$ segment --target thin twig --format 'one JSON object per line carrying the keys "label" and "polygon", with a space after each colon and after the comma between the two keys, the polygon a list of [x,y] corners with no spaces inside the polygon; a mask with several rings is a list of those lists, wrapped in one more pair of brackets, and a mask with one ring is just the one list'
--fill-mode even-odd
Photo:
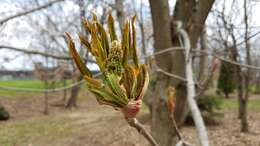
{"label": "thin twig", "polygon": [[24,11],[25,12],[18,13],[14,15],[8,17],[1,20],[0,21],[0,25],[8,21],[16,18],[22,16],[32,13],[36,11],[38,11],[42,9],[44,9],[54,4],[65,0],[55,0],[53,1],[52,1],[44,5],[28,10]]}
{"label": "thin twig", "polygon": [[175,131],[180,141],[181,140],[183,139],[181,134],[178,128],[178,126],[174,118],[174,115],[171,113],[169,113],[170,117],[171,120]]}
{"label": "thin twig", "polygon": [[[178,75],[168,72],[157,66],[155,67],[157,68],[156,71],[168,76],[179,80],[184,82],[187,83],[187,79]],[[203,87],[197,82],[195,83],[198,88],[203,89]]]}
{"label": "thin twig", "polygon": [[152,146],[159,146],[155,140],[149,132],[147,131],[146,130],[142,124],[135,118],[125,118],[128,123],[131,127],[133,127],[141,134],[147,139]]}
{"label": "thin twig", "polygon": [[174,118],[174,115],[171,113],[169,113],[170,117],[171,120],[176,133],[178,138],[179,138],[179,142],[175,145],[178,146],[191,146],[191,144],[190,144],[184,140],[182,136],[180,131],[179,130],[176,122]]}
{"label": "thin twig", "polygon": [[209,144],[207,132],[203,119],[197,104],[194,98],[195,98],[196,95],[195,90],[195,86],[193,77],[192,64],[192,59],[191,50],[190,41],[189,37],[187,33],[183,28],[179,27],[177,27],[177,31],[180,38],[181,37],[183,42],[183,46],[185,49],[185,67],[187,83],[187,99],[189,107],[191,111],[192,116],[195,123],[196,128],[197,132],[198,135],[197,135],[201,146],[209,146]]}
{"label": "thin twig", "polygon": [[[15,51],[20,52],[27,54],[34,55],[40,55],[46,57],[48,57],[59,60],[72,60],[72,57],[66,55],[66,56],[52,54],[38,51],[34,50],[31,49],[31,50],[23,48],[13,47],[15,46],[0,45],[0,50],[3,49],[7,49]],[[86,61],[91,63],[95,63],[95,61],[88,59],[83,59]]]}

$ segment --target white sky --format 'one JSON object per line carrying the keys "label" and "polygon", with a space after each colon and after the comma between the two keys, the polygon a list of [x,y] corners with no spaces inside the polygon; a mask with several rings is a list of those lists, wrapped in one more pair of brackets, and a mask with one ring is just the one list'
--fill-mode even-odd
{"label": "white sky", "polygon": [[[8,22],[3,26],[0,26],[0,44],[8,45],[12,46],[16,46],[20,48],[30,48],[33,44],[37,38],[31,36],[33,36],[37,34],[37,33],[27,21],[26,17],[22,17],[15,19]],[[1,66],[7,69],[11,70],[20,69],[31,69],[32,67],[32,58],[21,53],[7,50],[0,49],[0,68]],[[20,6],[14,3],[12,3],[12,0],[0,0],[0,20],[6,17],[4,14],[8,13],[8,15],[14,14],[17,12],[22,10]],[[260,12],[260,2],[254,2],[253,8],[252,10],[253,14],[252,19],[252,25],[255,26],[260,26],[260,18],[259,20]],[[72,12],[73,14],[73,10],[78,9],[78,7],[70,1],[65,4],[63,4],[63,8],[64,6],[68,13]],[[172,9],[175,4],[175,0],[170,0],[169,3]],[[207,24],[211,25],[215,25],[211,23],[212,16],[210,16],[208,20]],[[239,0],[239,7],[242,7],[243,1],[244,0]],[[148,9],[149,3],[148,5],[148,0],[143,1]],[[4,58],[11,58],[11,62],[6,62]],[[227,12],[229,7],[230,6],[228,6],[230,2],[231,1],[227,0]],[[220,5],[216,7],[221,10],[222,6]],[[256,29],[252,31],[260,31],[260,29]],[[208,31],[209,34],[213,32],[209,31]],[[33,15],[37,17],[37,15],[33,14]],[[243,27],[245,26],[240,26]]]}

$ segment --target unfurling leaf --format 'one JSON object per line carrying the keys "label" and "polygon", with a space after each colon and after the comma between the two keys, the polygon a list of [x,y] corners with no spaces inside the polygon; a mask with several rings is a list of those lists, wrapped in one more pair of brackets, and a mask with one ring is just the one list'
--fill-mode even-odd
{"label": "unfurling leaf", "polygon": [[138,83],[137,81],[137,91],[136,100],[139,99],[141,99],[143,97],[147,90],[149,82],[149,76],[147,67],[145,65],[141,65],[140,68],[139,75],[138,73],[137,79]]}
{"label": "unfurling leaf", "polygon": [[101,36],[101,40],[102,46],[104,50],[106,56],[108,56],[109,48],[109,44],[107,35],[105,30],[102,25],[98,22],[96,22],[97,27],[99,32]]}
{"label": "unfurling leaf", "polygon": [[102,88],[104,86],[101,80],[95,79],[88,76],[84,76],[84,78],[86,81],[88,86],[94,87],[97,88]]}
{"label": "unfurling leaf", "polygon": [[84,24],[82,24],[85,29],[88,35],[89,34],[91,33],[91,25],[89,21],[83,18],[82,23]]}
{"label": "unfurling leaf", "polygon": [[101,62],[105,62],[106,58],[106,56],[104,52],[104,48],[103,50],[100,39],[98,38],[97,29],[96,27],[92,27],[91,31],[92,41],[92,47],[97,51],[96,58],[98,57],[101,61]]}
{"label": "unfurling leaf", "polygon": [[136,78],[135,74],[134,69],[131,65],[127,65],[124,70],[124,72],[121,80],[125,89],[126,89],[126,92],[128,99],[132,99],[133,95],[131,95],[131,93],[135,87],[136,85]]}
{"label": "unfurling leaf", "polygon": [[78,36],[80,40],[81,44],[82,44],[92,53],[93,53],[92,50],[91,45],[88,41],[84,36],[85,35],[83,35],[79,33],[78,32]]}
{"label": "unfurling leaf", "polygon": [[130,34],[129,21],[127,21],[124,27],[123,34],[122,42],[120,43],[122,43],[121,47],[122,45],[123,54],[122,65],[125,66],[126,66],[128,59],[129,52],[130,36],[129,36]]}
{"label": "unfurling leaf", "polygon": [[139,66],[139,62],[138,57],[136,45],[136,27],[135,25],[136,15],[132,17],[131,29],[132,31],[132,39],[131,50],[134,63],[136,66],[137,67]]}
{"label": "unfurling leaf", "polygon": [[101,104],[104,103],[102,104],[107,104],[111,105],[115,107],[122,107],[126,105],[125,103],[118,100],[117,101],[117,97],[116,99],[117,95],[115,95],[104,89],[101,89],[89,88],[90,91],[96,95],[98,99],[97,99]]}
{"label": "unfurling leaf", "polygon": [[128,99],[126,95],[125,90],[121,87],[119,81],[120,83],[120,81],[116,75],[115,74],[111,74],[109,73],[105,75],[105,79],[107,84],[111,90],[115,95],[117,95],[118,100],[123,101],[121,102],[127,103],[128,101]]}
{"label": "unfurling leaf", "polygon": [[72,57],[80,71],[83,75],[86,75],[91,77],[92,75],[90,71],[85,65],[81,59],[81,58],[77,52],[75,48],[75,45],[70,36],[68,33],[65,33],[68,44],[69,49],[72,55]]}
{"label": "unfurling leaf", "polygon": [[114,18],[112,16],[111,11],[108,16],[108,23],[109,31],[111,42],[115,40],[117,40],[117,35],[116,34],[114,22]]}

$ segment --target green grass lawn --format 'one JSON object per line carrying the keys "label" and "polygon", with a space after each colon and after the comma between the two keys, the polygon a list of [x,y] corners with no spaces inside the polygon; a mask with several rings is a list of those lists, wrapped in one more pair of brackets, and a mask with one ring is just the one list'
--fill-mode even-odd
{"label": "green grass lawn", "polygon": [[[39,80],[6,80],[4,81],[0,81],[0,86],[14,87],[19,88],[23,88],[40,89],[44,89],[44,82],[43,82]],[[0,95],[5,96],[11,96],[28,95],[37,95],[42,93],[36,92],[25,92],[17,91],[5,90],[1,90],[1,87],[0,89]],[[63,83],[61,82],[59,82],[55,84],[55,87],[62,87],[63,85]],[[71,84],[72,82],[73,81],[69,80],[67,81],[67,85]]]}
{"label": "green grass lawn", "polygon": [[[222,108],[224,110],[234,109],[238,109],[238,100],[236,99],[222,99],[221,109]],[[251,99],[249,98],[247,106],[248,106],[248,109],[260,111],[260,99]]]}

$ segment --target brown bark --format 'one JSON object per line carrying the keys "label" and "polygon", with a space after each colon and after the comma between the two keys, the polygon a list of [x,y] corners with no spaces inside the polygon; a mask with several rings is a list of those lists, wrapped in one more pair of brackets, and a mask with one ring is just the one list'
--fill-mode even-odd
{"label": "brown bark", "polygon": [[[152,134],[155,138],[159,145],[165,146],[172,145],[173,141],[173,138],[175,134],[174,130],[170,127],[171,123],[167,108],[166,99],[165,101],[166,96],[165,89],[167,89],[169,82],[169,77],[162,74],[157,74],[157,78],[155,88],[155,93],[153,98],[152,115]],[[150,4],[152,16],[153,23],[154,37],[155,52],[168,48],[172,46],[170,28],[170,20],[169,11],[168,0],[160,0],[162,1],[154,0],[150,0]],[[155,58],[158,66],[169,72],[171,71],[171,66],[172,62],[170,53],[165,53],[167,54],[160,55]]]}
{"label": "brown bark", "polygon": [[[78,85],[73,87],[71,90],[70,99],[69,97],[68,101],[66,105],[66,108],[71,108],[75,107],[76,108],[77,106],[76,101],[77,103],[77,99],[80,89],[80,84]],[[83,77],[81,76],[83,75],[79,75],[76,79],[75,83],[76,82],[77,82],[81,81]]]}
{"label": "brown bark", "polygon": [[[44,95],[44,109],[43,113],[47,115],[49,112],[48,98],[48,92],[45,92]],[[44,82],[44,86],[46,90],[48,87],[48,83],[46,79]]]}
{"label": "brown bark", "polygon": [[[244,132],[248,132],[247,112],[247,102],[249,97],[249,93],[250,77],[251,72],[249,68],[247,68],[245,78],[245,94],[243,100],[241,100],[239,106],[240,104],[241,110],[241,131]],[[250,45],[249,43],[248,36],[249,32],[248,31],[248,19],[247,4],[247,0],[244,0],[244,13],[245,31],[245,37],[246,53],[246,64],[251,65]]]}
{"label": "brown bark", "polygon": [[[199,63],[199,71],[198,80],[201,82],[205,80],[208,75],[209,70],[208,69],[208,56],[204,55],[203,54],[200,58]],[[204,28],[201,36],[200,38],[201,50],[202,51],[208,51],[207,40],[207,34],[205,29]]]}

